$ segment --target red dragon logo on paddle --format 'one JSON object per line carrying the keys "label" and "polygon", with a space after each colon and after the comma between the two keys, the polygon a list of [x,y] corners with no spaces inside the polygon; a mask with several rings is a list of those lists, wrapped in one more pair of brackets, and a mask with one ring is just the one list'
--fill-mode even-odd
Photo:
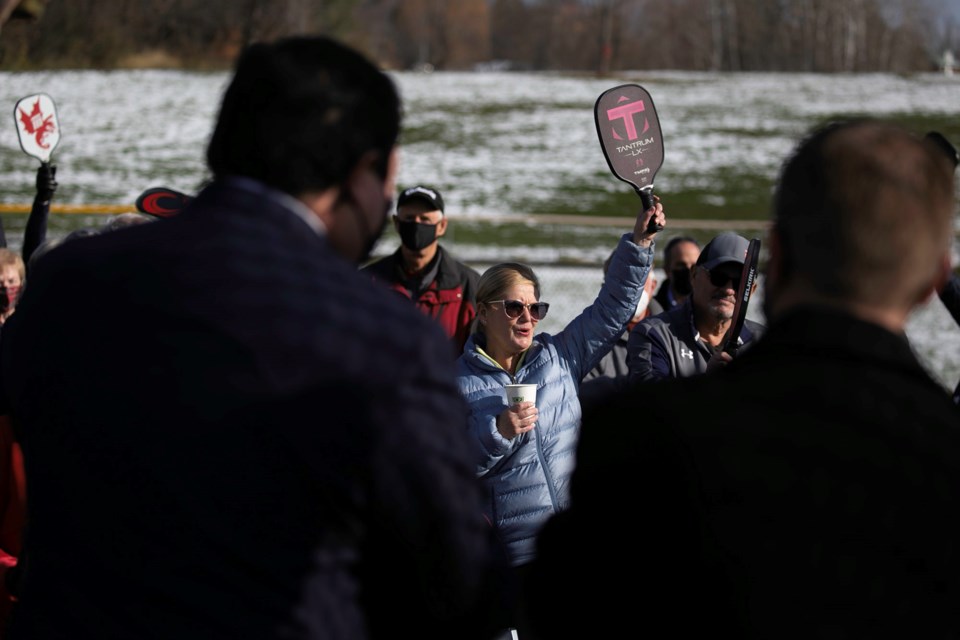
{"label": "red dragon logo on paddle", "polygon": [[44,116],[40,107],[40,100],[38,99],[34,103],[32,111],[28,114],[23,108],[19,109],[20,119],[26,132],[27,133],[34,136],[36,143],[41,149],[48,149],[50,145],[45,142],[46,138],[55,131],[55,125],[53,121],[53,114]]}

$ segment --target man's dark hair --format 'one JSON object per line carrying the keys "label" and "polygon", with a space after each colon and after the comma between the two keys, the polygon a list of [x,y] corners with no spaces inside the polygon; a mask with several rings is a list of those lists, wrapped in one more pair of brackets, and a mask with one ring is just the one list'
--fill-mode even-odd
{"label": "man's dark hair", "polygon": [[665,265],[669,264],[670,259],[670,255],[674,247],[683,242],[689,242],[700,248],[700,246],[696,239],[690,236],[677,236],[670,239],[665,246],[663,252],[663,264]]}
{"label": "man's dark hair", "polygon": [[239,58],[234,76],[224,95],[218,120],[207,150],[208,165],[216,178],[232,175],[250,177],[292,195],[342,184],[365,153],[377,152],[377,169],[386,177],[388,157],[399,136],[401,116],[400,98],[392,80],[361,54],[333,40],[322,37],[296,37],[249,46]]}

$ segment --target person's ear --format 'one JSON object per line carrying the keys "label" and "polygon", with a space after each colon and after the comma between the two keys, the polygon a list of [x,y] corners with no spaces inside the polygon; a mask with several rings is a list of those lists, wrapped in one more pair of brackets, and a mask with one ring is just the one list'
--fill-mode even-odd
{"label": "person's ear", "polygon": [[946,252],[938,263],[934,277],[930,285],[923,293],[918,301],[918,306],[927,303],[934,295],[943,290],[953,275],[953,270],[951,264],[951,259],[949,254]]}
{"label": "person's ear", "polygon": [[367,194],[371,181],[380,182],[377,166],[380,154],[374,151],[367,151],[360,158],[348,175],[344,183],[344,195],[350,202],[360,203],[367,198]]}
{"label": "person's ear", "polygon": [[329,230],[335,223],[334,209],[338,204],[340,197],[341,191],[339,187],[331,187],[322,191],[302,194],[299,198],[322,222],[325,227]]}
{"label": "person's ear", "polygon": [[448,221],[446,215],[443,215],[437,225],[436,234],[436,238],[442,237],[445,233],[447,226]]}
{"label": "person's ear", "polygon": [[[342,184],[335,187],[330,187],[322,191],[303,194],[299,199],[308,205],[324,223],[328,230],[337,229],[341,220],[345,217],[344,210],[363,204],[363,201],[369,199],[368,190],[364,188],[375,173],[374,164],[378,156],[376,152],[370,151],[365,153],[350,172]],[[353,218],[354,214],[349,214],[351,224],[355,222]]]}
{"label": "person's ear", "polygon": [[938,292],[942,290],[953,277],[953,269],[951,263],[951,259],[949,254],[945,253],[941,259],[936,276],[935,289]]}
{"label": "person's ear", "polygon": [[389,154],[386,165],[387,171],[385,176],[381,175],[382,152],[373,150],[367,151],[359,159],[349,173],[341,188],[341,195],[340,202],[358,206],[363,210],[382,210],[382,202],[392,202],[399,162],[399,150],[395,147]]}

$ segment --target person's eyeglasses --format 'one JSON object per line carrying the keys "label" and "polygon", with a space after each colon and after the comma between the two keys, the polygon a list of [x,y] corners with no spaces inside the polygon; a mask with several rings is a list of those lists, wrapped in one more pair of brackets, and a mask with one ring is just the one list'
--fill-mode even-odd
{"label": "person's eyeglasses", "polygon": [[728,273],[718,270],[714,270],[712,271],[708,270],[710,282],[714,287],[722,287],[729,281],[731,281],[733,289],[739,289],[741,275],[732,276]]}
{"label": "person's eyeglasses", "polygon": [[525,308],[529,310],[531,317],[536,320],[542,320],[546,315],[549,307],[549,303],[539,302],[525,304],[518,300],[495,300],[488,303],[491,304],[502,303],[506,315],[511,318],[517,318],[521,316]]}

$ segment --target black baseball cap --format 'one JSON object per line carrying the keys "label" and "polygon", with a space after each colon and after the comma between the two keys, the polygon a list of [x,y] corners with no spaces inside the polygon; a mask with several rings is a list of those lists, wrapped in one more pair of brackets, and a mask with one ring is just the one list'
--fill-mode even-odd
{"label": "black baseball cap", "polygon": [[436,210],[444,211],[444,204],[443,199],[439,191],[429,187],[420,185],[408,188],[401,192],[396,203],[398,208],[411,201],[417,199],[421,200],[427,203]]}

